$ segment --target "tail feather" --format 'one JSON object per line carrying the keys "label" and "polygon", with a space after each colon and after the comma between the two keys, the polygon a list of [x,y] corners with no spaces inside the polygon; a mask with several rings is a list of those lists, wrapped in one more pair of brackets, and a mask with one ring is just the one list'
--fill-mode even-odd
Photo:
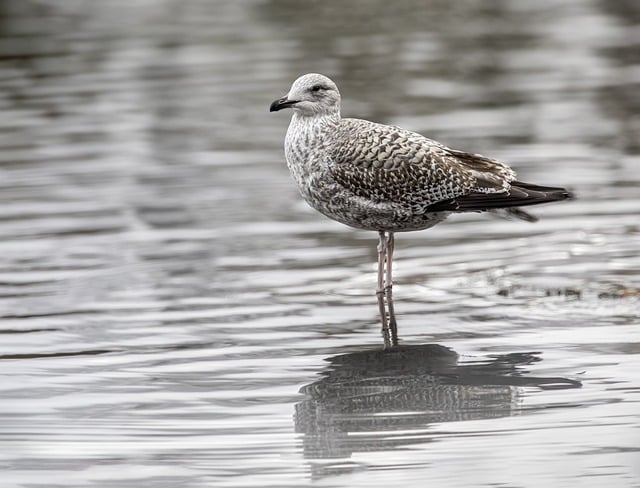
{"label": "tail feather", "polygon": [[[533,205],[569,199],[573,199],[573,194],[564,188],[543,186],[514,181],[508,192],[498,193],[473,193],[461,196],[429,206],[428,211],[451,211],[455,212],[478,211],[484,211]],[[513,209],[509,213],[524,220],[535,221],[534,217],[521,210]]]}
{"label": "tail feather", "polygon": [[487,211],[499,217],[506,219],[515,218],[529,222],[534,223],[540,219],[538,217],[530,213],[525,211],[518,207],[505,207],[507,208],[493,209]]}

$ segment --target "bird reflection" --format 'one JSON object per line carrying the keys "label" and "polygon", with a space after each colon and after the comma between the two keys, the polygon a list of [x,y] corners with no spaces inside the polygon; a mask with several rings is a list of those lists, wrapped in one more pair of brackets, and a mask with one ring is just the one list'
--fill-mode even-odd
{"label": "bird reflection", "polygon": [[525,366],[541,360],[536,352],[500,355],[473,362],[459,362],[459,354],[448,348],[434,344],[422,345],[400,346],[386,350],[371,350],[335,356],[329,359],[330,366],[322,373],[322,378],[300,389],[307,397],[297,404],[295,410],[296,431],[304,434],[303,441],[304,455],[308,458],[346,458],[355,452],[384,450],[429,441],[428,423],[499,418],[517,414],[523,386],[531,386],[547,389],[575,388],[581,386],[580,382],[564,378],[527,376]]}

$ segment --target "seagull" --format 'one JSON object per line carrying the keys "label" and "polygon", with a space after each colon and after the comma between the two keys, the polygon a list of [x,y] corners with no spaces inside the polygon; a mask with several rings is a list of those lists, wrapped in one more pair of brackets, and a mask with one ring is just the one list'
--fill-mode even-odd
{"label": "seagull", "polygon": [[270,106],[270,112],[291,108],[293,113],[285,138],[284,148],[287,165],[302,197],[311,207],[330,218],[353,228],[378,232],[377,299],[385,348],[397,345],[397,326],[392,295],[392,264],[395,233],[427,229],[445,220],[451,213],[491,211],[500,210],[523,220],[536,222],[536,218],[518,207],[569,199],[573,195],[564,188],[541,186],[517,181],[515,172],[505,163],[480,155],[453,149],[417,133],[401,128],[353,118],[342,118],[340,112],[341,97],[337,85],[323,74],[309,73],[295,79],[287,95],[274,101]]}

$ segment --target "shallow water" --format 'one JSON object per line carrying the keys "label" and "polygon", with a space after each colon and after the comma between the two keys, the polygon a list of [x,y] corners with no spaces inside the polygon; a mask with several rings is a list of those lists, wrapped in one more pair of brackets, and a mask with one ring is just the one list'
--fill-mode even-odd
{"label": "shallow water", "polygon": [[[69,0],[16,0],[0,3],[0,396],[0,459],[4,487],[220,487],[379,486],[640,487],[640,218],[640,10],[636,1],[459,2],[387,2],[197,1],[78,2]],[[459,215],[428,231],[397,235],[395,299],[402,347],[383,353],[374,295],[376,235],[342,227],[311,211],[300,200],[283,163],[282,142],[288,121],[286,113],[268,114],[269,102],[285,93],[292,79],[308,70],[331,74],[343,91],[343,113],[408,127],[451,145],[510,161],[523,181],[570,186],[579,199],[533,210],[541,219],[536,225],[483,215]]]}

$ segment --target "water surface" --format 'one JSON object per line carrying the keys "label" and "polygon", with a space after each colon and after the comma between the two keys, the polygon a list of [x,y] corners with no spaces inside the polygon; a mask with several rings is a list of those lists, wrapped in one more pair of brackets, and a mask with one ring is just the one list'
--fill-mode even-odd
{"label": "water surface", "polygon": [[[640,11],[635,1],[447,2],[335,2],[162,0],[88,2],[15,0],[0,4],[0,396],[0,459],[5,487],[375,487],[379,486],[634,487],[640,476],[640,252]],[[348,229],[313,212],[300,200],[284,165],[282,146],[288,114],[268,114],[269,102],[285,93],[294,77],[311,70],[326,73],[342,87],[344,114],[403,126],[460,148],[510,161],[524,181],[568,186],[580,197],[574,201],[534,209],[541,222],[531,224],[472,214],[456,216],[430,230],[396,237],[395,299],[402,347],[382,353],[375,301],[375,234]]]}

